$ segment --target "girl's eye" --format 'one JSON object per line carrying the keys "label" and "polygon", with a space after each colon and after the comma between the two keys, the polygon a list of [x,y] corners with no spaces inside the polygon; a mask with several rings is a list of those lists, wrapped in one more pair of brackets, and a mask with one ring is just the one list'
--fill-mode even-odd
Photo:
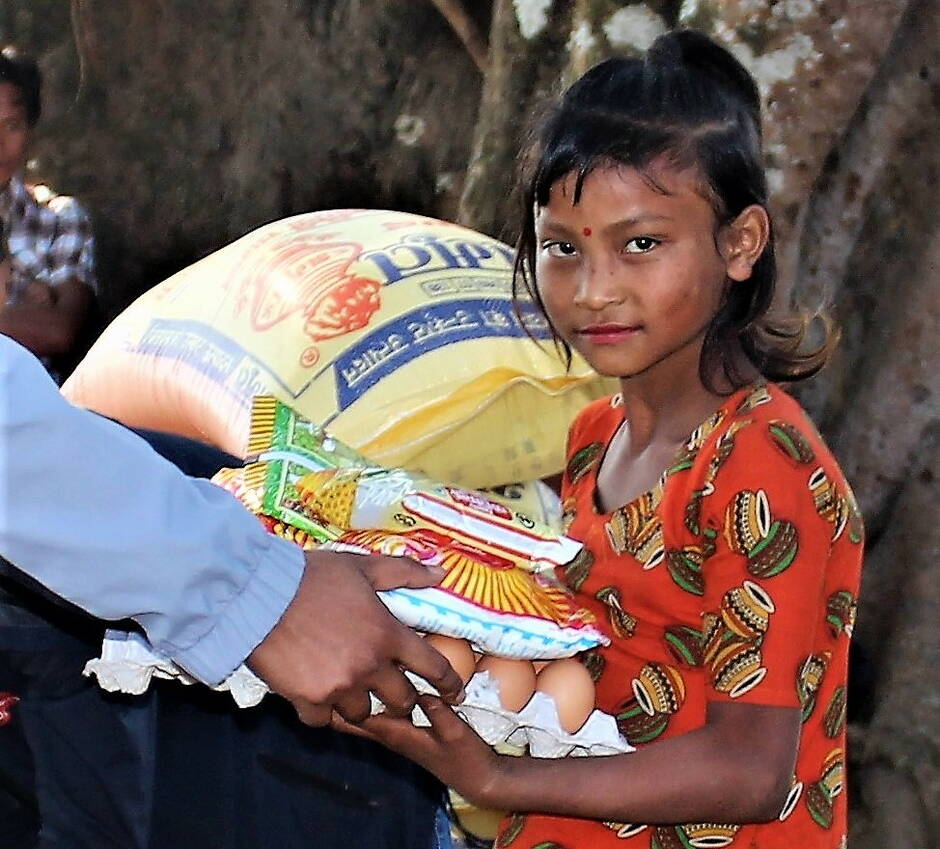
{"label": "girl's eye", "polygon": [[659,240],[650,237],[640,236],[632,239],[627,242],[625,248],[625,252],[636,254],[649,252],[659,244]]}
{"label": "girl's eye", "polygon": [[542,250],[546,252],[551,256],[560,257],[569,257],[575,255],[577,251],[575,247],[572,243],[561,241],[547,241],[542,243]]}

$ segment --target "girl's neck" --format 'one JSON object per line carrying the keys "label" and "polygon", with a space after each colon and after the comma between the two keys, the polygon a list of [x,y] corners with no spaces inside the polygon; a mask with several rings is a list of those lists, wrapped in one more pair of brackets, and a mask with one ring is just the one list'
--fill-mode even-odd
{"label": "girl's neck", "polygon": [[[714,390],[705,386],[698,375],[697,362],[693,378],[686,377],[647,373],[620,380],[623,402],[629,422],[629,455],[636,456],[653,447],[678,447],[688,439],[690,433],[719,409],[735,389],[722,375],[713,377]],[[752,366],[741,372],[750,375],[752,382],[760,377]]]}
{"label": "girl's neck", "polygon": [[725,397],[708,391],[703,385],[697,392],[670,393],[669,387],[663,387],[665,394],[645,391],[634,378],[621,381],[624,407],[629,424],[629,444],[628,455],[637,456],[653,446],[672,447],[677,448],[686,441],[690,433],[724,403]]}

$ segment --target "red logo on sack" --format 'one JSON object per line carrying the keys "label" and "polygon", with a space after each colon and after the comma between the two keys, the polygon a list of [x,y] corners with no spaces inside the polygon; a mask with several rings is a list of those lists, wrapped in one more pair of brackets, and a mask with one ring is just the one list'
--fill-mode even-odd
{"label": "red logo on sack", "polygon": [[[314,343],[363,329],[381,306],[380,283],[373,279],[349,274],[349,269],[362,252],[362,245],[351,242],[319,243],[315,241],[298,241],[294,234],[287,243],[279,245],[276,241],[263,247],[260,257],[248,272],[235,310],[250,299],[250,316],[253,329],[263,332],[270,330],[299,311],[304,315],[304,332]],[[319,348],[312,344],[301,355],[302,365],[310,367],[319,360]]]}

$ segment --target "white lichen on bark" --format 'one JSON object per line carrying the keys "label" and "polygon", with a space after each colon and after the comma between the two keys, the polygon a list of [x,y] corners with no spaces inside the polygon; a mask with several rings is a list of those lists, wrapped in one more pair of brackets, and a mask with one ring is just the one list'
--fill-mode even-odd
{"label": "white lichen on bark", "polygon": [[420,141],[426,130],[426,121],[419,115],[401,114],[396,119],[394,123],[394,130],[398,141],[405,146],[411,147],[415,145]]}
{"label": "white lichen on bark", "polygon": [[750,46],[740,41],[727,39],[729,48],[736,56],[751,72],[759,86],[762,95],[766,97],[776,83],[791,79],[799,66],[805,67],[817,63],[823,55],[817,50],[813,38],[803,33],[793,33],[781,47],[756,56]]}
{"label": "white lichen on bark", "polygon": [[795,21],[812,16],[817,12],[817,3],[813,0],[783,0],[772,7],[772,15],[785,17]]}
{"label": "white lichen on bark", "polygon": [[539,35],[545,28],[548,22],[548,12],[552,4],[552,0],[512,0],[520,32],[523,38],[530,40]]}
{"label": "white lichen on bark", "polygon": [[667,27],[663,18],[644,5],[625,6],[613,13],[603,26],[605,34],[610,44],[615,47],[630,47],[641,51],[647,49],[657,37],[666,31]]}
{"label": "white lichen on bark", "polygon": [[590,25],[585,21],[581,21],[572,31],[567,42],[567,48],[573,59],[578,56],[585,55],[594,49],[597,45],[597,39],[591,29]]}

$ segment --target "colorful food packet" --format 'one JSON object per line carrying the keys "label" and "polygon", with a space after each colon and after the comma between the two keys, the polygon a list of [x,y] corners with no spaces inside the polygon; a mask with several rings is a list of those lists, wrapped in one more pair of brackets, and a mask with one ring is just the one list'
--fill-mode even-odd
{"label": "colorful food packet", "polygon": [[580,544],[543,526],[495,496],[441,484],[404,470],[376,466],[276,399],[262,395],[254,401],[246,467],[221,471],[214,480],[231,491],[275,533],[306,547],[323,546],[336,550],[406,556],[423,563],[442,567],[447,574],[439,587],[420,589],[402,588],[378,593],[397,619],[418,630],[467,639],[478,652],[518,658],[545,659],[567,657],[609,641],[594,627],[594,615],[576,605],[570,592],[554,578],[553,568],[567,564],[579,553]]}

